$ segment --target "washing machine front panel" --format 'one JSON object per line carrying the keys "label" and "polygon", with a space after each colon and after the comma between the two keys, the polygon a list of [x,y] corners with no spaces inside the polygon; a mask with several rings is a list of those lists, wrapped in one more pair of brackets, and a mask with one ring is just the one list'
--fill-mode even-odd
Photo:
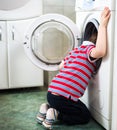
{"label": "washing machine front panel", "polygon": [[24,45],[26,51],[29,57],[32,61],[34,63],[38,66],[45,70],[57,70],[58,68],[58,66],[63,59],[74,47],[78,46],[78,41],[77,39],[79,35],[78,35],[79,33],[77,28],[75,24],[68,18],[62,15],[56,14],[47,14],[42,16],[37,20],[36,20],[27,33],[26,37],[26,41]]}

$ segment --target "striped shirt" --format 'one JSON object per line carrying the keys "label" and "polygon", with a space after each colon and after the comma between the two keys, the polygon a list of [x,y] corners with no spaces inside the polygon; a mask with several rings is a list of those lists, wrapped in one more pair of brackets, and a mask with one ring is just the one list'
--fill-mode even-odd
{"label": "striped shirt", "polygon": [[76,101],[83,95],[87,87],[92,74],[96,67],[96,65],[95,61],[91,61],[89,57],[89,54],[92,48],[96,47],[95,46],[93,43],[86,41],[81,45],[81,46],[76,48],[70,52],[68,56],[65,57],[64,62],[64,66],[60,71],[53,79],[48,89],[49,92],[52,92],[65,97],[68,98],[70,97],[71,100]]}

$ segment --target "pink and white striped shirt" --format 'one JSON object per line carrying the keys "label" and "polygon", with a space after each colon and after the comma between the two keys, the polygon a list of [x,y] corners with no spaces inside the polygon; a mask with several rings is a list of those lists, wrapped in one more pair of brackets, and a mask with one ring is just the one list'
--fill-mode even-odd
{"label": "pink and white striped shirt", "polygon": [[83,95],[88,85],[90,79],[93,72],[96,68],[96,63],[95,61],[91,61],[89,57],[89,54],[92,48],[96,47],[95,46],[92,42],[86,41],[84,41],[82,45],[80,47],[76,48],[70,52],[68,56],[65,57],[64,62],[64,66],[60,71],[53,79],[48,89],[49,92],[52,92],[65,97],[68,98],[69,98],[70,96],[71,100],[76,101]]}

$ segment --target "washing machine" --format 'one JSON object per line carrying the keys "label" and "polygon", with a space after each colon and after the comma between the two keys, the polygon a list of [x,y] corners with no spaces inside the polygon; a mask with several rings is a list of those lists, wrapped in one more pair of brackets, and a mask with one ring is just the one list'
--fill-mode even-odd
{"label": "washing machine", "polygon": [[32,23],[36,19],[41,15],[42,15],[42,11],[43,7],[42,0],[8,0],[10,1],[5,0],[1,0],[0,3],[0,55],[0,63],[1,61],[0,70],[1,74],[0,75],[0,89],[12,88],[31,87],[40,86],[41,88],[44,84],[43,75],[43,70],[35,66],[27,57],[23,47],[24,38],[28,28]]}
{"label": "washing machine", "polygon": [[97,75],[93,78],[89,84],[87,91],[86,91],[84,96],[81,98],[84,103],[88,106],[91,112],[94,119],[102,125],[105,129],[110,130],[111,130],[112,116],[112,98],[113,92],[112,94],[113,86],[113,65],[114,59],[113,61],[114,53],[114,40],[115,34],[114,36],[115,28],[115,9],[114,4],[115,6],[115,1],[107,0],[97,0],[99,1],[93,0],[76,0],[76,8],[75,6],[76,12],[76,22],[77,26],[79,29],[82,36],[87,34],[84,34],[86,31],[87,33],[86,29],[90,23],[94,23],[93,24],[97,29],[98,31],[98,27],[100,23],[100,15],[105,6],[107,6],[110,8],[111,12],[111,16],[108,27],[108,45],[107,52],[108,52],[106,57],[104,57],[101,63],[101,66]]}

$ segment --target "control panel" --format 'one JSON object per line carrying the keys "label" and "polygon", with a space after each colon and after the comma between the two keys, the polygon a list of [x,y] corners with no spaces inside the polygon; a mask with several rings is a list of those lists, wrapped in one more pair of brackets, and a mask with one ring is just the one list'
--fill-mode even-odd
{"label": "control panel", "polygon": [[96,10],[104,10],[102,9],[106,6],[110,8],[110,10],[113,10],[114,12],[115,8],[115,4],[116,0],[76,0],[76,12],[77,10],[81,10],[85,11],[83,10],[88,11],[89,11],[93,10],[91,11]]}

